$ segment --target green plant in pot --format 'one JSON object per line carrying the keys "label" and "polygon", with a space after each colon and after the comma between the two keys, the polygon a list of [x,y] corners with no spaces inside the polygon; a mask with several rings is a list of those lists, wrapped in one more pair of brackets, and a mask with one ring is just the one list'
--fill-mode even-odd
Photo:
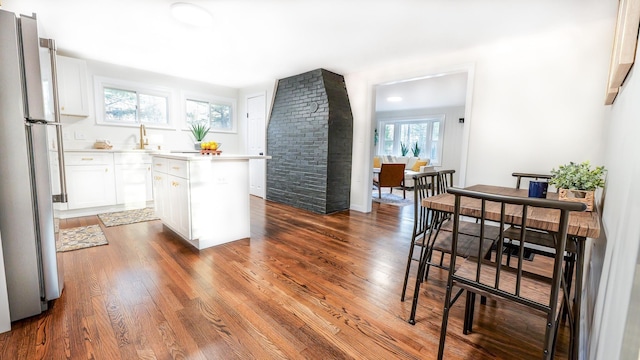
{"label": "green plant in pot", "polygon": [[411,149],[412,153],[414,157],[419,157],[421,150],[417,142],[416,142],[412,148]]}
{"label": "green plant in pot", "polygon": [[[604,179],[606,171],[604,166],[599,166],[592,168],[588,160],[582,163],[569,162],[571,163],[559,166],[557,170],[555,168],[551,170],[552,177],[548,183],[559,189],[559,200],[578,201],[587,204],[587,210],[593,210],[594,191],[598,188],[604,187],[605,181]],[[584,201],[578,199],[585,199]]]}
{"label": "green plant in pot", "polygon": [[195,140],[195,149],[198,150],[200,149],[200,144],[204,139],[210,130],[210,128],[207,123],[198,122],[196,123],[191,123],[190,125],[190,129]]}
{"label": "green plant in pot", "polygon": [[406,156],[408,153],[409,152],[409,148],[402,142],[401,143],[401,154],[402,156]]}

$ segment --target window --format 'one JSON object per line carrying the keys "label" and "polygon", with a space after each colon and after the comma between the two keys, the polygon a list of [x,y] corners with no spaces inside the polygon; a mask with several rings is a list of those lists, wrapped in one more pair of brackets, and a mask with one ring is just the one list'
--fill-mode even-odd
{"label": "window", "polygon": [[187,125],[196,122],[203,122],[209,124],[211,131],[218,132],[236,132],[235,123],[233,116],[233,101],[231,100],[218,99],[212,100],[203,100],[202,98],[194,97],[186,97],[185,104]]}
{"label": "window", "polygon": [[442,115],[434,118],[424,119],[409,119],[389,120],[381,121],[379,126],[383,135],[383,141],[379,143],[378,153],[382,155],[391,155],[402,156],[402,145],[406,146],[409,150],[406,156],[413,156],[412,150],[416,144],[419,146],[419,158],[429,158],[431,163],[438,166],[441,162],[442,156],[442,147],[444,116]]}
{"label": "window", "polygon": [[137,126],[140,124],[149,125],[153,127],[167,127],[169,124],[169,115],[170,92],[165,90],[154,88],[140,84],[131,83],[114,79],[101,78],[97,77],[95,82],[96,86],[97,123],[112,125],[124,125]]}

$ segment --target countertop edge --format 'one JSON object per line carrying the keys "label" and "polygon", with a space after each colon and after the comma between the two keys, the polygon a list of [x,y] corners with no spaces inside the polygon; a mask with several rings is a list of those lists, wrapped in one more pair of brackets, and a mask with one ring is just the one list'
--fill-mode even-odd
{"label": "countertop edge", "polygon": [[236,160],[244,160],[263,159],[267,160],[272,158],[271,156],[263,155],[212,155],[190,154],[180,154],[176,153],[168,154],[157,153],[153,154],[150,154],[154,157],[156,157],[179,160],[198,161],[213,161]]}

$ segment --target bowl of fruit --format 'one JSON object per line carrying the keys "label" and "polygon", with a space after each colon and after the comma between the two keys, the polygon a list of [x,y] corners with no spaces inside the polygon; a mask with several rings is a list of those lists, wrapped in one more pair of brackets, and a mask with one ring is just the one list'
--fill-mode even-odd
{"label": "bowl of fruit", "polygon": [[221,146],[221,143],[213,141],[209,141],[211,142],[202,142],[201,145],[201,149],[200,153],[204,155],[219,155],[221,154],[221,150],[219,150]]}

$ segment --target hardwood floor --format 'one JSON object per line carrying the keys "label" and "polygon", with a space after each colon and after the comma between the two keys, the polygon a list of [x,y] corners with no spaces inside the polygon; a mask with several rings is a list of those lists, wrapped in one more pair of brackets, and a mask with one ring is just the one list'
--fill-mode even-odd
{"label": "hardwood floor", "polygon": [[[412,224],[413,208],[374,204],[373,213],[343,212],[325,216],[318,215],[252,197],[252,237],[198,252],[181,241],[158,221],[103,228],[110,245],[61,253],[66,277],[64,293],[45,314],[13,323],[11,332],[0,335],[0,359],[190,359],[431,359],[436,357],[440,330],[445,272],[434,268],[422,289],[415,327],[406,322],[410,311],[411,299],[401,302],[400,296]],[[464,301],[459,301],[451,310],[445,357],[449,359],[516,359],[541,358],[539,348],[544,336],[544,318],[538,313],[516,305],[489,301],[488,305],[477,305],[473,334],[463,335],[461,330]],[[102,223],[95,216],[63,220],[60,227],[66,228]],[[557,357],[567,357],[567,330],[566,325],[561,329]],[[531,266],[545,267],[544,257],[536,256]]]}

